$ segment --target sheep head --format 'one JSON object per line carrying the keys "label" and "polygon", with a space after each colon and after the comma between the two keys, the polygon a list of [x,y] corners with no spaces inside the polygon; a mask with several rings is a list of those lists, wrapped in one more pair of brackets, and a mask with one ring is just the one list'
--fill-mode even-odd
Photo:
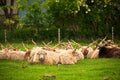
{"label": "sheep head", "polygon": [[105,46],[101,46],[97,49],[99,49],[99,57],[102,57],[107,54],[104,53],[106,53],[105,50],[106,52],[106,47]]}
{"label": "sheep head", "polygon": [[26,51],[26,52],[24,56],[25,61],[26,60],[29,60],[30,58],[30,56],[31,50],[30,50]]}
{"label": "sheep head", "polygon": [[78,56],[80,54],[78,53],[77,52],[75,48],[72,52],[73,57],[74,56]]}
{"label": "sheep head", "polygon": [[89,53],[88,48],[90,47],[86,46],[82,46],[84,47],[81,47],[81,52],[83,53],[84,57],[87,57],[88,51]]}
{"label": "sheep head", "polygon": [[39,56],[39,61],[42,62],[45,60],[45,55],[48,54],[44,51],[40,51],[36,54]]}

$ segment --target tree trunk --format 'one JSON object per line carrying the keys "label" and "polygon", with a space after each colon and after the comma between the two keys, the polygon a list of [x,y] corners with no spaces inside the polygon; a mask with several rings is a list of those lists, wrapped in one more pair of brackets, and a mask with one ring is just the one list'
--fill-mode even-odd
{"label": "tree trunk", "polygon": [[[5,18],[11,20],[13,19],[13,9],[11,7],[9,8],[5,7],[7,8],[3,8]],[[0,0],[0,6],[2,7],[7,5],[7,0]],[[8,26],[8,27],[11,32],[12,28],[11,23],[10,22]],[[14,0],[11,0],[10,3],[11,6],[14,6]],[[10,8],[10,12],[9,11]]]}

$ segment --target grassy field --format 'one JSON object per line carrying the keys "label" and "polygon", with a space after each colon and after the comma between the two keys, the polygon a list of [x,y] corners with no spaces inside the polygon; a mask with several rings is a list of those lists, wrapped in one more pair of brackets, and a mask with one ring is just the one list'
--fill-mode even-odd
{"label": "grassy field", "polygon": [[[0,80],[120,80],[120,59],[116,59],[108,58],[107,59],[103,58],[104,59],[85,59],[80,61],[79,60],[77,64],[73,65],[53,65],[35,64],[29,64],[25,61],[6,60],[0,60]],[[23,47],[22,43],[9,43],[15,47],[19,48],[17,49],[26,50]],[[35,46],[31,43],[27,43],[25,44],[28,48],[32,49],[33,46]],[[46,78],[42,77],[47,75],[54,75],[55,78]],[[10,46],[7,44],[3,44],[5,47]],[[38,46],[41,46],[42,44],[43,43],[38,43]],[[87,44],[81,43],[82,44],[86,45]],[[53,43],[52,45],[54,45]]]}
{"label": "grassy field", "polygon": [[[85,59],[80,61],[76,64],[74,65],[52,65],[36,64],[27,64],[27,62],[23,61],[6,60],[0,60],[0,80],[120,80],[120,59]],[[46,75],[53,75],[56,77],[54,78],[48,78],[46,79],[42,77]]]}

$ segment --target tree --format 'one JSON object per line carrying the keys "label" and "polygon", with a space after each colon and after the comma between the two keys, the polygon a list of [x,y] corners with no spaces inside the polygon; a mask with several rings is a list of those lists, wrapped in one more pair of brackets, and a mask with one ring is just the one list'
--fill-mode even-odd
{"label": "tree", "polygon": [[[75,32],[79,31],[80,32],[85,35],[97,36],[99,37],[111,34],[111,27],[116,25],[113,25],[113,23],[115,23],[119,21],[119,16],[118,12],[120,11],[119,8],[119,1],[105,0],[48,0],[46,1],[47,5],[49,14],[50,13],[51,13],[54,19],[54,22],[57,26],[59,23],[59,26],[63,27],[68,26],[65,28],[70,29],[71,29]],[[115,7],[118,8],[116,11]],[[117,23],[118,25],[120,24],[118,23]]]}
{"label": "tree", "polygon": [[111,0],[47,0],[44,2],[41,1],[43,0],[35,0],[31,3],[27,2],[30,0],[17,0],[21,2],[20,3],[19,5],[20,9],[25,10],[26,12],[26,14],[24,18],[23,17],[23,22],[30,24],[35,28],[37,28],[37,30],[42,29],[44,29],[47,23],[47,28],[49,28],[51,26],[55,26],[60,28],[63,30],[68,30],[68,31],[72,30],[75,34],[76,35],[84,37],[102,37],[108,35],[110,36],[111,32],[111,27],[113,27],[113,26],[117,29],[116,32],[120,34],[119,29],[120,22],[119,24],[120,18],[119,11],[120,13],[120,7],[119,5],[120,1],[118,0],[115,1]]}
{"label": "tree", "polygon": [[[13,16],[13,10],[15,6],[14,5],[15,0],[9,0],[11,1],[5,0],[0,0],[0,6],[3,11],[4,11],[4,15],[6,19],[7,20],[9,20],[4,23],[8,22],[7,23],[9,27],[10,32],[12,27],[11,24],[11,20],[13,23],[13,18],[14,14]],[[9,4],[7,3],[10,2]]]}
{"label": "tree", "polygon": [[62,0],[47,0],[46,3],[46,4],[48,7],[48,12],[51,13],[54,19],[54,23],[58,25],[59,23],[59,25],[64,27],[64,24],[66,27],[66,25],[70,26],[75,26],[74,27],[72,27],[73,31],[74,30],[76,29],[74,28],[76,26],[73,25],[77,24],[76,19],[77,15],[80,10],[81,7],[83,7],[87,10],[85,11],[89,10],[89,9],[84,0],[64,0],[66,1]]}
{"label": "tree", "polygon": [[[45,23],[45,19],[46,21],[45,16],[46,18],[46,13],[44,11],[44,7],[43,9],[41,0],[37,0],[30,2],[29,1],[29,0],[28,1],[24,0],[20,1],[22,0],[18,1],[19,5],[19,9],[23,9],[21,10],[26,11],[26,13],[24,17],[23,16],[22,21],[25,23],[23,24],[28,24],[34,27],[34,29],[35,27],[38,32],[39,30],[39,29],[43,28],[43,27]],[[25,2],[25,3],[23,6],[22,3]]]}

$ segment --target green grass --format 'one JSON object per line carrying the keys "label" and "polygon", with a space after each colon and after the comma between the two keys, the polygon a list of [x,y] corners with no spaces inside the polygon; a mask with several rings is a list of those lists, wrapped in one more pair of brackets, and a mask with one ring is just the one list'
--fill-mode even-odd
{"label": "green grass", "polygon": [[48,79],[51,80],[105,80],[103,79],[112,80],[120,80],[120,59],[86,59],[79,61],[77,64],[73,65],[49,65],[39,64],[35,64],[31,65],[26,63],[28,62],[22,61],[6,60],[0,60],[0,80],[49,80],[47,79],[43,79],[43,76],[46,75],[55,75],[56,77],[56,79]]}
{"label": "green grass", "polygon": [[[77,64],[73,65],[52,65],[36,64],[32,64],[34,65],[29,64],[25,61],[6,60],[0,60],[0,80],[120,80],[120,59],[114,59],[110,58],[108,59],[102,58],[104,59],[85,59],[80,61],[79,60]],[[17,49],[26,50],[22,47],[24,46],[20,43],[11,43],[9,43],[14,45],[12,46],[19,48]],[[55,75],[56,77],[56,79],[44,79],[43,76],[45,75]],[[31,43],[25,43],[31,50],[34,45]],[[42,46],[43,45],[42,43],[38,43],[38,46]],[[9,45],[4,43],[3,45],[7,47]],[[55,43],[53,44],[52,42],[51,46],[55,45]],[[84,43],[80,43],[80,44],[85,45]]]}

